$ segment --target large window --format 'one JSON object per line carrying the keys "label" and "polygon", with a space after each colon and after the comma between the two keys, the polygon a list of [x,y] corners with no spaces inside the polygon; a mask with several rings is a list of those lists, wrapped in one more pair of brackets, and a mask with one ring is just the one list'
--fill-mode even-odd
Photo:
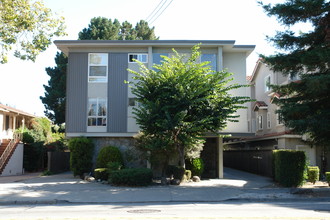
{"label": "large window", "polygon": [[207,64],[211,67],[211,70],[216,71],[216,54],[202,54],[201,57],[201,62],[205,62],[207,61],[211,63]]}
{"label": "large window", "polygon": [[107,122],[107,102],[105,98],[90,98],[88,101],[88,126],[106,126]]}
{"label": "large window", "polygon": [[129,63],[133,63],[137,61],[144,63],[147,63],[148,61],[148,55],[146,54],[129,54]]}
{"label": "large window", "polygon": [[90,53],[89,56],[89,61],[88,80],[90,82],[107,82],[108,64],[108,54],[104,53]]}

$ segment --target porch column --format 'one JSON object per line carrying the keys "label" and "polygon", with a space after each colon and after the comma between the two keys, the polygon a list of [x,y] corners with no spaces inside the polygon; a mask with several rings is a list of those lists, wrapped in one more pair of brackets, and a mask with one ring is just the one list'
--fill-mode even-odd
{"label": "porch column", "polygon": [[223,138],[221,137],[217,137],[217,144],[218,148],[217,146],[218,152],[218,176],[221,180],[222,179],[224,178],[223,171]]}
{"label": "porch column", "polygon": [[17,130],[16,129],[16,116],[13,116],[13,131]]}

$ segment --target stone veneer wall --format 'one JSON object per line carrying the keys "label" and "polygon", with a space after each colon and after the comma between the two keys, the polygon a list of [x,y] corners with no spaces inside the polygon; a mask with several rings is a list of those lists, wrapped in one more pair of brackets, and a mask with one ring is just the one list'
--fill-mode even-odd
{"label": "stone veneer wall", "polygon": [[93,159],[94,167],[96,163],[96,159],[99,152],[103,147],[109,146],[113,146],[118,147],[121,152],[124,159],[125,167],[128,168],[147,167],[147,161],[145,156],[143,152],[139,151],[135,146],[135,142],[134,138],[124,137],[100,137],[96,138],[91,138],[95,146],[95,150]]}

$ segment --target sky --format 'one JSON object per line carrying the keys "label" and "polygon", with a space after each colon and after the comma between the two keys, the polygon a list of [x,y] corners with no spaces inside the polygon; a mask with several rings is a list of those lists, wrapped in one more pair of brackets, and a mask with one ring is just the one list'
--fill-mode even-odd
{"label": "sky", "polygon": [[[235,44],[246,45],[256,45],[255,51],[247,58],[247,75],[251,75],[259,54],[269,55],[274,54],[275,50],[270,43],[266,41],[266,36],[274,36],[276,30],[283,30],[274,17],[268,17],[255,0],[168,0],[162,9],[167,8],[158,16],[154,16],[150,25],[155,27],[155,33],[162,40],[236,40]],[[39,97],[44,95],[44,85],[48,85],[49,78],[44,68],[56,66],[54,60],[57,50],[53,43],[45,52],[41,53],[35,62],[29,61],[23,61],[10,56],[8,64],[0,64],[0,102],[38,116],[44,116],[44,106]],[[91,18],[100,16],[113,19],[117,18],[121,22],[128,21],[134,25],[141,20],[146,20],[158,5],[164,3],[165,0],[54,0],[44,0],[44,5],[65,18],[67,36],[53,39],[54,40],[76,40],[80,31],[89,25]],[[272,3],[283,2],[283,0],[264,0],[264,3]],[[298,25],[295,29],[305,31],[307,25]]]}

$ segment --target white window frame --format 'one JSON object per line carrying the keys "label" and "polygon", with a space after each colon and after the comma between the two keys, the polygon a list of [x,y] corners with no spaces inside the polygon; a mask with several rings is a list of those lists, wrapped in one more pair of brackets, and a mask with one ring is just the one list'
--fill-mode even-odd
{"label": "white window frame", "polygon": [[[108,122],[107,116],[108,110],[107,102],[107,98],[103,98],[97,97],[99,98],[88,98],[87,102],[88,106],[87,107],[87,126],[90,127],[106,127]],[[96,101],[96,105],[97,107],[96,112],[97,110],[96,115],[89,115],[90,106],[90,102],[92,101]],[[106,109],[105,110],[105,115],[98,115],[99,102],[101,101],[105,101],[105,105]],[[89,125],[89,119],[91,119],[94,118],[96,119],[96,125]],[[104,120],[105,118],[105,124],[103,125],[104,124],[98,125],[97,123],[99,118],[100,119]]]}
{"label": "white window frame", "polygon": [[[128,62],[131,63],[136,63],[136,60],[142,63],[148,63],[148,54],[146,53],[129,53],[128,56]],[[131,61],[130,56],[135,56],[136,54],[137,58]],[[146,58],[144,62],[142,56],[146,56]]]}
{"label": "white window frame", "polygon": [[[107,83],[108,81],[108,65],[109,67],[108,60],[108,54],[106,53],[89,53],[88,56],[88,82],[91,83]],[[92,66],[106,66],[106,72],[105,76],[90,76],[90,67]],[[92,64],[90,63],[91,59],[91,55],[95,55],[96,54],[101,55],[105,55],[106,57],[106,65],[104,64]],[[96,79],[96,81],[95,81],[91,79]],[[98,81],[99,80],[101,81]]]}
{"label": "white window frame", "polygon": [[265,92],[269,92],[271,89],[269,85],[267,85],[269,80],[269,84],[271,84],[271,75],[267,75],[264,79],[264,85],[265,87],[264,88]]}
{"label": "white window frame", "polygon": [[267,112],[267,129],[271,129],[271,113],[269,112]]}
{"label": "white window frame", "polygon": [[281,114],[280,113],[276,113],[276,117],[277,125],[283,125],[283,118],[281,121]]}
{"label": "white window frame", "polygon": [[262,115],[258,115],[257,122],[258,126],[258,130],[263,130],[263,116]]}

